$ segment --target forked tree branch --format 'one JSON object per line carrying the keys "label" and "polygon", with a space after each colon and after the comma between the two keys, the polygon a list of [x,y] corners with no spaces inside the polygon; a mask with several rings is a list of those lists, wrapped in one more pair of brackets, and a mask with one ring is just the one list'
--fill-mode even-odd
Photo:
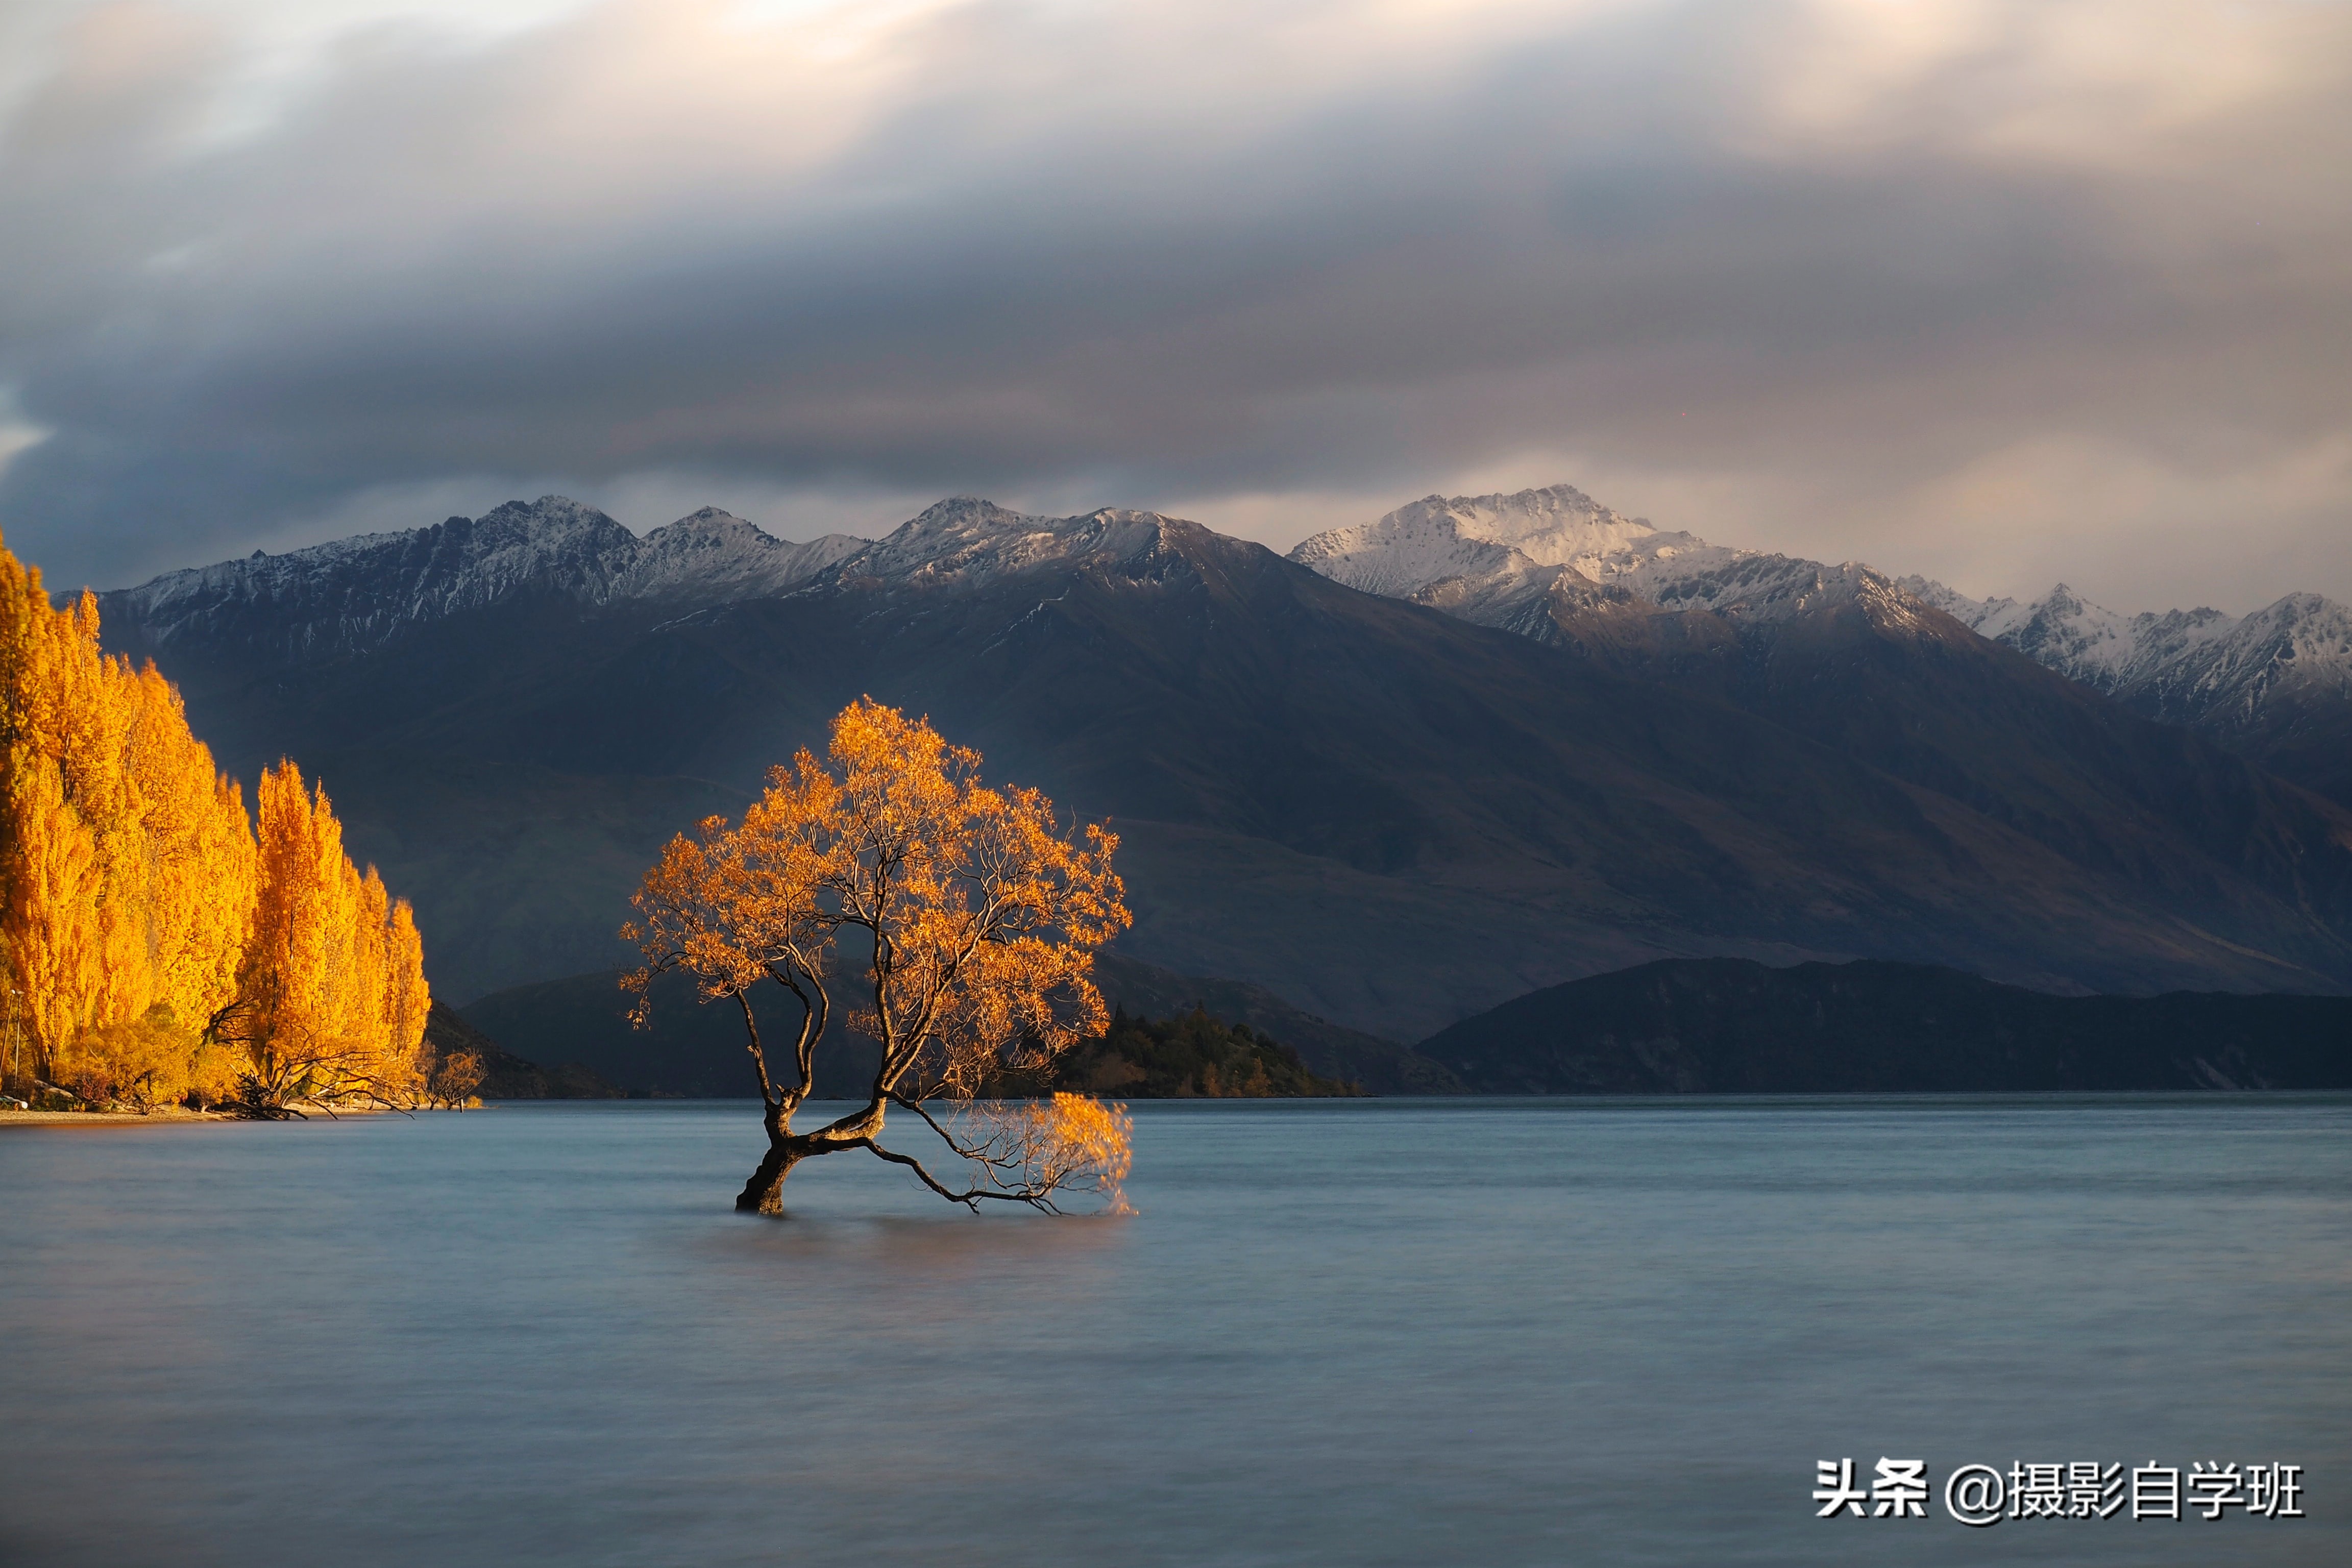
{"label": "forked tree branch", "polygon": [[888,1093],[887,1099],[920,1118],[929,1126],[955,1152],[969,1157],[968,1152],[961,1147],[953,1137],[925,1108],[919,1099],[911,1099],[894,1090]]}

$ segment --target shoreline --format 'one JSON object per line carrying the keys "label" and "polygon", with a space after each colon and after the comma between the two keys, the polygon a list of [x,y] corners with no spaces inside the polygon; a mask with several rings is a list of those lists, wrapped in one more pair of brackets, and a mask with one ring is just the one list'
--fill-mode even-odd
{"label": "shoreline", "polygon": [[223,1121],[236,1120],[222,1112],[201,1112],[177,1109],[146,1113],[131,1111],[66,1111],[0,1110],[0,1127],[19,1126],[87,1125],[95,1126],[154,1125]]}
{"label": "shoreline", "polygon": [[[125,1127],[234,1123],[252,1120],[224,1111],[194,1111],[180,1107],[149,1112],[19,1110],[0,1109],[0,1127]],[[380,1108],[327,1110],[312,1110],[300,1121],[327,1121],[398,1113]]]}

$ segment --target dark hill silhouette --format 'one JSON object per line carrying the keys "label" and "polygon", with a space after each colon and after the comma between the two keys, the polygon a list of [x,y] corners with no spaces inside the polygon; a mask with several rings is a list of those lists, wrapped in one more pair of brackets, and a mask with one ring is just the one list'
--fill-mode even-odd
{"label": "dark hill silhouette", "polygon": [[481,1099],[606,1099],[622,1097],[625,1092],[574,1061],[566,1060],[552,1069],[511,1053],[447,1005],[436,999],[431,1005],[425,1034],[425,1042],[441,1057],[469,1051],[480,1060],[485,1073],[477,1091]]}
{"label": "dark hill silhouette", "polygon": [[1773,969],[1735,959],[1659,962],[1541,990],[1449,1026],[1418,1047],[1478,1091],[1496,1093],[1754,1093],[1887,1091],[2145,1090],[2352,1088],[2352,998],[2183,993],[2147,997],[2051,996],[1944,968],[1868,961]]}
{"label": "dark hill silhouette", "polygon": [[[479,1029],[541,1059],[572,1062],[632,1092],[715,1098],[748,1097],[755,1093],[740,1023],[732,1007],[698,1005],[685,977],[666,976],[656,983],[650,1028],[632,1028],[617,971],[601,971],[509,989],[478,1000],[466,1010],[466,1019]],[[1339,1026],[1292,1006],[1264,988],[1234,982],[1181,975],[1115,952],[1097,958],[1097,978],[1108,1002],[1136,1016],[1182,1016],[1197,1009],[1271,1037],[1297,1053],[1310,1072],[1382,1094],[1460,1092],[1452,1074],[1404,1046]],[[819,1089],[829,1096],[859,1096],[871,1084],[872,1046],[845,1034],[834,1038],[818,1058]],[[763,1024],[779,999],[755,995]]]}

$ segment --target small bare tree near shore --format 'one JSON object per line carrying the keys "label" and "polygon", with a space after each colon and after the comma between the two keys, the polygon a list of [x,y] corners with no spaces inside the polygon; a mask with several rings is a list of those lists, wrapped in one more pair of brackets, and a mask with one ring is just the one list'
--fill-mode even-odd
{"label": "small bare tree near shore", "polygon": [[[670,841],[632,900],[638,915],[622,931],[646,961],[623,982],[636,996],[632,1017],[646,1023],[653,979],[674,970],[693,974],[702,1001],[737,1005],[763,1105],[769,1149],[735,1202],[739,1211],[780,1214],[782,1184],[801,1160],[856,1148],[907,1168],[939,1195],[975,1209],[991,1199],[1055,1212],[1071,1194],[1093,1194],[1118,1209],[1131,1155],[1125,1109],[1064,1093],[1044,1102],[975,1101],[975,1093],[1009,1077],[1040,1079],[1055,1056],[1105,1026],[1105,1005],[1091,978],[1093,951],[1132,923],[1111,859],[1118,839],[1100,826],[1062,828],[1039,791],[982,785],[977,752],[948,744],[929,724],[865,698],[835,717],[825,758],[806,751],[771,771],[767,790],[735,827],[717,816]],[[863,1107],[822,1127],[795,1132],[792,1119],[812,1090],[817,1053],[834,1016],[839,939],[854,932],[864,973],[852,983],[847,1024],[879,1045],[880,1058]],[[919,1118],[961,1163],[962,1185],[878,1142],[892,1106]],[[762,985],[789,995],[799,1021],[788,1041],[762,1041],[751,999]]]}

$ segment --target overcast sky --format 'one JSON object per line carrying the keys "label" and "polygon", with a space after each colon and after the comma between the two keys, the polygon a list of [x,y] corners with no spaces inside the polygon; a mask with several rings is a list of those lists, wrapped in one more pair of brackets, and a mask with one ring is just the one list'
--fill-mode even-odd
{"label": "overcast sky", "polygon": [[0,43],[0,527],[58,581],[119,585],[168,568],[565,492],[644,529],[714,502],[787,535],[882,531],[947,492],[1061,512],[1115,503],[1173,511],[1277,546],[1419,497],[1570,481],[1618,508],[1724,542],[1927,573],[1973,593],[2037,594],[2059,578],[2120,610],[2205,602],[2240,612],[2301,587],[2352,600],[2352,19],[2340,0],[1403,0],[1362,4],[1239,0],[205,0],[117,5],[5,0]]}

